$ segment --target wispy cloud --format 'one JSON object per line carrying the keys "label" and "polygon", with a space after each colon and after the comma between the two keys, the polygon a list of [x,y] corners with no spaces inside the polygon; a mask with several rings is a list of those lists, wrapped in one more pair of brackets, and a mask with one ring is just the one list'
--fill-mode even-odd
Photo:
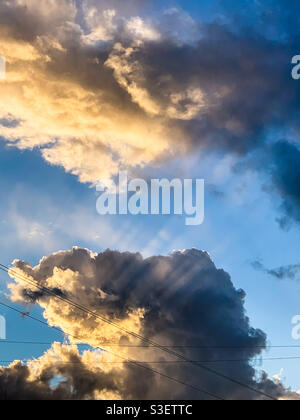
{"label": "wispy cloud", "polygon": [[267,274],[280,280],[294,280],[300,278],[300,264],[298,264],[283,266],[273,269],[266,269],[262,263],[258,261],[254,261],[251,265],[255,270],[263,272]]}

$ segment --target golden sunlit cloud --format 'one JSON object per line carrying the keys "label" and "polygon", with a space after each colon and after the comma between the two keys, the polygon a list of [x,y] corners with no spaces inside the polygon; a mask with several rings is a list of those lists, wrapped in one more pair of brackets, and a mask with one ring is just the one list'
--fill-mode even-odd
{"label": "golden sunlit cloud", "polygon": [[[76,7],[72,1],[53,1],[41,2],[33,0],[13,0],[2,5],[3,13],[39,23],[36,33],[25,27],[23,35],[21,28],[15,28],[8,18],[0,27],[0,51],[7,61],[7,78],[0,83],[0,120],[18,122],[14,125],[4,124],[0,126],[0,135],[13,145],[21,149],[39,148],[45,160],[54,165],[60,165],[68,172],[77,175],[82,182],[96,183],[103,178],[108,178],[117,172],[120,166],[131,167],[144,165],[167,153],[172,155],[172,147],[179,144],[180,131],[170,124],[170,118],[191,119],[203,105],[203,98],[200,91],[174,92],[170,94],[168,107],[164,107],[151,97],[143,79],[143,65],[130,56],[143,47],[145,41],[157,42],[160,38],[159,32],[139,18],[129,19],[124,26],[127,47],[113,41],[117,29],[116,10],[99,11],[94,7],[85,6],[85,19],[91,33],[85,33],[76,21]],[[179,101],[190,102],[182,113],[178,109]],[[100,44],[105,41],[111,41],[107,47]]]}

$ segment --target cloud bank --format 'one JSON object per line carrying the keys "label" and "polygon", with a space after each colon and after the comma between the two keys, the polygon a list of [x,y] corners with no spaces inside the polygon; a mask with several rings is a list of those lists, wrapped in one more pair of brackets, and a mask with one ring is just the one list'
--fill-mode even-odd
{"label": "cloud bank", "polygon": [[132,167],[145,165],[185,153],[196,147],[222,150],[242,154],[263,145],[265,137],[274,127],[280,127],[282,132],[292,131],[299,145],[299,122],[295,112],[298,106],[300,90],[289,75],[290,54],[294,53],[294,46],[289,38],[278,43],[253,30],[246,31],[229,23],[219,22],[204,24],[195,21],[186,13],[177,9],[165,9],[158,17],[144,18],[143,9],[149,2],[126,2],[126,8],[119,2],[56,0],[40,2],[36,0],[8,0],[0,5],[0,49],[7,61],[7,79],[0,84],[1,97],[0,118],[4,123],[0,128],[0,135],[13,145],[22,148],[39,148],[44,158],[51,164],[64,166],[65,170],[78,176],[82,182],[94,183],[105,177],[113,176],[120,166]]}
{"label": "cloud bank", "polygon": [[[52,398],[58,393],[48,385],[57,376],[63,379],[58,386],[64,389],[63,398],[97,398],[107,394],[114,398],[131,399],[202,399],[207,397],[150,372],[142,371],[140,367],[123,363],[118,356],[146,362],[176,361],[176,357],[167,354],[160,349],[135,347],[145,344],[132,336],[51,296],[22,281],[23,276],[55,291],[60,295],[87,307],[97,315],[104,317],[119,326],[166,346],[188,346],[177,350],[191,360],[227,360],[227,362],[205,364],[223,374],[277,398],[285,398],[288,392],[280,383],[270,380],[264,372],[258,374],[251,361],[260,357],[261,352],[266,346],[266,336],[261,330],[252,328],[244,310],[245,291],[235,289],[228,274],[215,266],[208,254],[197,249],[176,252],[167,257],[155,256],[144,260],[140,254],[122,253],[108,250],[100,254],[95,254],[85,249],[75,248],[69,251],[62,251],[42,259],[37,267],[32,267],[26,262],[16,261],[10,275],[15,281],[10,286],[12,301],[24,304],[38,303],[44,310],[44,316],[50,326],[58,326],[76,338],[70,338],[72,347],[56,345],[40,359],[25,367],[18,362],[0,372],[0,384],[8,390],[19,380],[23,395],[41,391],[41,398]],[[248,389],[186,363],[159,363],[151,366],[163,373],[227,399],[257,399],[264,398]],[[94,348],[102,345],[108,352],[92,350],[79,355],[76,345],[80,342],[89,344]],[[228,362],[237,359],[239,363]]]}
{"label": "cloud bank", "polygon": [[272,168],[267,171],[275,185],[275,192],[282,200],[280,225],[287,228],[291,220],[299,222],[299,192],[294,185],[299,185],[299,110],[300,84],[291,79],[291,58],[297,53],[299,33],[295,19],[299,10],[298,6],[277,2],[272,15],[266,13],[261,4],[250,5],[244,1],[242,12],[235,1],[223,3],[223,17],[209,23],[198,22],[182,10],[164,7],[159,13],[150,13],[151,6],[159,6],[156,1],[122,1],[24,0],[8,0],[0,4],[0,52],[7,60],[7,78],[0,82],[0,135],[9,145],[24,149],[37,148],[48,163],[61,166],[67,171],[77,176],[81,182],[92,184],[115,175],[120,168],[132,168],[158,164],[198,149],[234,154],[241,157],[257,150],[263,157],[270,141],[274,145]]}

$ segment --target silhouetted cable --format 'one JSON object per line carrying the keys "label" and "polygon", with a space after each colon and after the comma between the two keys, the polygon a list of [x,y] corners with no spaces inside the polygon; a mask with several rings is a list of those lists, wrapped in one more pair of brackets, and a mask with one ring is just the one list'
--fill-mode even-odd
{"label": "silhouetted cable", "polygon": [[[223,363],[221,362],[228,363],[239,363],[246,362],[250,361],[247,359],[223,360],[203,360],[195,361],[195,363]],[[184,364],[189,363],[191,362],[179,361],[181,360],[175,361],[147,361],[139,360],[134,362],[137,362],[135,363],[152,364]],[[258,360],[261,361],[268,361],[291,360],[300,360],[300,357],[281,357],[277,358],[270,358]],[[127,362],[127,361],[118,362],[114,361],[101,361],[101,364],[121,364],[132,363],[131,361]],[[65,362],[61,361],[56,363],[76,364],[80,364],[83,362]],[[18,358],[17,361],[21,361],[26,363],[34,360],[28,359],[20,360]],[[12,363],[16,361],[16,360],[12,360],[8,361],[0,361],[0,363]]]}
{"label": "silhouetted cable", "polygon": [[39,285],[38,282],[30,280],[26,277],[9,268],[2,264],[0,264],[0,269],[4,271],[9,274],[9,272],[16,278],[24,282],[26,282],[32,285],[36,288],[80,310],[85,313],[94,317],[138,339],[142,341],[152,345],[171,355],[191,364],[209,373],[231,382],[239,386],[258,394],[273,400],[278,400],[270,395],[253,387],[228,376],[213,369],[191,360],[182,355],[151,340],[125,328],[118,325],[112,321],[90,310],[86,307],[79,304],[75,302],[70,299],[57,294],[54,290],[50,290],[50,289],[44,286]]}
{"label": "silhouetted cable", "polygon": [[[265,349],[265,346],[229,346],[231,347],[223,346],[206,346],[178,345],[164,345],[163,347],[167,348],[186,349],[200,349],[204,350],[217,349],[223,349],[228,350],[233,349]],[[119,344],[106,342],[102,344],[109,347],[132,348],[143,348],[143,349],[147,348],[151,349],[156,348],[156,346],[150,345],[133,345],[129,344],[127,345],[123,344]],[[27,345],[25,344],[40,345],[50,345],[53,343],[51,342],[23,341],[16,341],[4,340],[0,339],[0,344],[22,344]],[[300,346],[292,345],[286,345],[284,346],[268,346],[267,349],[286,349],[284,348],[291,349],[300,349]],[[77,345],[86,345],[78,343]],[[268,360],[267,358],[262,360]],[[59,332],[63,332],[62,330]]]}
{"label": "silhouetted cable", "polygon": [[[163,373],[155,370],[147,366],[145,366],[139,362],[121,356],[109,350],[105,349],[101,347],[97,347],[95,348],[108,353],[123,360],[124,361],[119,363],[131,364],[138,367],[156,374],[164,378],[168,379],[181,385],[185,386],[201,393],[217,400],[224,400],[223,398],[204,390],[200,388],[187,383]],[[25,317],[31,319],[40,323],[48,327],[49,328],[54,329],[58,331],[66,336],[71,337],[76,340],[82,340],[82,339],[72,334],[66,333],[62,330],[60,328],[54,327],[49,326],[46,322],[40,320],[27,314]],[[24,316],[23,312],[13,307],[2,302],[0,302],[0,306],[1,305],[18,313]],[[1,363],[12,363],[15,361],[9,362],[10,361],[5,361]]]}

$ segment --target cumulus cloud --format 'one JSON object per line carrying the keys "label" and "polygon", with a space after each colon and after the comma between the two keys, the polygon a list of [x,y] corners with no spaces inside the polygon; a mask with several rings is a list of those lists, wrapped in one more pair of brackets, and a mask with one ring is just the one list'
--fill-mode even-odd
{"label": "cumulus cloud", "polygon": [[[228,274],[216,267],[207,253],[195,249],[175,252],[167,257],[159,256],[143,259],[140,254],[122,253],[108,250],[103,253],[95,254],[85,249],[75,248],[69,251],[62,251],[43,258],[35,268],[22,261],[15,261],[10,274],[15,281],[9,286],[12,300],[24,304],[38,303],[44,310],[44,315],[50,326],[59,326],[66,334],[72,334],[70,350],[56,346],[38,361],[26,368],[20,368],[26,382],[43,377],[44,365],[51,374],[46,375],[47,381],[56,376],[64,377],[65,372],[68,386],[75,381],[80,384],[81,373],[88,376],[88,372],[78,371],[66,367],[61,371],[54,362],[56,355],[66,354],[66,358],[85,364],[85,369],[95,375],[101,373],[99,381],[88,395],[76,391],[80,397],[91,398],[98,392],[110,392],[124,399],[140,398],[149,399],[206,398],[197,392],[171,382],[151,372],[141,373],[141,367],[125,364],[114,367],[117,371],[117,380],[111,366],[102,366],[101,357],[112,357],[112,362],[121,361],[115,356],[116,349],[112,344],[123,345],[116,350],[119,356],[141,361],[163,362],[177,359],[159,349],[135,347],[144,343],[129,334],[79,310],[23,281],[22,277],[47,287],[64,297],[88,307],[91,311],[121,327],[161,344],[169,346],[188,346],[179,351],[191,360],[240,359],[245,361],[238,363],[225,362],[217,365],[209,364],[225,375],[270,394],[275,398],[284,397],[287,392],[281,384],[275,383],[262,373],[259,379],[251,361],[266,347],[266,336],[262,331],[251,327],[244,308],[245,292],[235,289]],[[163,373],[228,399],[255,399],[260,397],[254,392],[188,364],[178,363],[162,363],[158,369]],[[93,351],[78,355],[75,345],[79,343],[88,343],[93,347],[102,346],[115,354]],[[3,372],[4,377],[15,375],[14,365]],[[101,369],[109,375],[103,376]],[[86,364],[87,359],[93,362]]]}
{"label": "cumulus cloud", "polygon": [[[154,159],[169,147],[170,131],[159,116],[155,122],[150,118],[130,100],[128,93],[118,84],[109,68],[105,64],[114,45],[114,39],[110,46],[106,44],[96,45],[100,41],[108,41],[115,29],[114,22],[115,10],[84,9],[84,21],[87,27],[86,31],[76,22],[77,10],[74,2],[66,0],[63,2],[51,1],[50,14],[46,14],[47,4],[26,0],[1,3],[1,13],[0,48],[7,61],[7,77],[0,85],[2,101],[0,113],[2,119],[14,118],[19,123],[13,126],[1,125],[0,134],[12,144],[20,148],[28,148],[39,147],[44,158],[52,164],[61,165],[68,171],[78,176],[82,182],[96,182],[100,179],[109,177],[117,171],[119,165],[141,165]],[[15,25],[17,19],[26,22],[21,26]],[[175,138],[177,130],[171,130]]]}
{"label": "cumulus cloud", "polygon": [[0,121],[14,121],[14,124],[0,124],[0,135],[12,145],[21,148],[39,148],[44,159],[54,165],[59,165],[79,177],[82,182],[95,183],[116,173],[120,167],[142,166],[188,152],[195,147],[211,148],[240,154],[264,145],[264,139],[269,130],[279,125],[282,131],[294,129],[295,142],[299,141],[299,124],[294,112],[298,105],[300,92],[287,71],[293,49],[290,38],[277,43],[253,31],[246,32],[223,23],[200,24],[187,14],[177,9],[167,9],[159,17],[145,18],[142,9],[152,2],[125,2],[54,0],[42,2],[35,0],[9,0],[0,4],[0,49],[7,61],[7,77],[0,85],[2,101],[0,107]]}
{"label": "cumulus cloud", "polygon": [[[50,350],[45,353],[41,358],[30,362],[25,366],[20,362],[16,361],[7,368],[0,368],[0,399],[17,400],[72,400],[95,399],[120,399],[119,390],[123,390],[122,375],[122,368],[114,368],[112,357],[107,356],[102,352],[91,352],[87,351],[80,355],[78,349],[74,346],[62,345],[58,343],[54,343]],[[50,386],[55,379],[59,385],[56,386]]]}

